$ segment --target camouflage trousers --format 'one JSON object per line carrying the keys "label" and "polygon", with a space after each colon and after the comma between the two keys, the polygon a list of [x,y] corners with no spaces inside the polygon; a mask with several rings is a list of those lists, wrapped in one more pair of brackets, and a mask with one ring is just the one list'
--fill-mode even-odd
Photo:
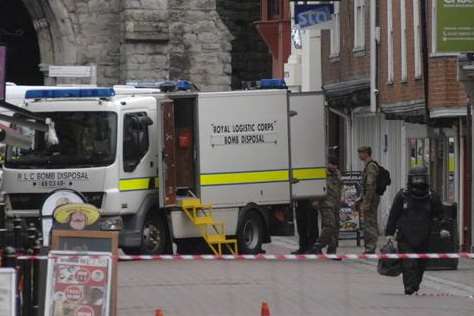
{"label": "camouflage trousers", "polygon": [[339,214],[332,208],[320,208],[321,218],[321,223],[322,229],[320,237],[319,242],[323,247],[328,246],[327,253],[335,253],[338,245],[339,225]]}
{"label": "camouflage trousers", "polygon": [[378,208],[380,200],[380,197],[377,196],[373,201],[370,206],[366,209],[361,210],[363,215],[364,221],[364,225],[363,229],[364,235],[364,243],[366,252],[373,252],[377,249],[378,231]]}

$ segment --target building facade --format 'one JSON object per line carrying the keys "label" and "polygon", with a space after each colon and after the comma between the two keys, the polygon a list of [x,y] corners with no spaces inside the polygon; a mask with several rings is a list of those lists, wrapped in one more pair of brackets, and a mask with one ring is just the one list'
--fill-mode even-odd
{"label": "building facade", "polygon": [[[357,160],[356,148],[361,145],[371,145],[374,149],[374,157],[390,171],[392,176],[392,185],[383,198],[379,212],[381,230],[386,220],[392,199],[398,190],[406,185],[408,169],[417,165],[426,165],[430,168],[432,187],[442,195],[444,201],[458,203],[458,218],[460,243],[467,248],[471,245],[470,234],[470,196],[466,189],[466,175],[470,167],[465,156],[467,147],[466,114],[467,99],[462,85],[457,80],[457,55],[437,55],[433,37],[436,28],[435,9],[436,1],[425,1],[426,17],[422,19],[422,0],[391,0],[383,1],[353,0],[335,3],[333,21],[337,25],[322,34],[322,68],[323,86],[329,106],[345,116],[347,160],[352,169],[356,170],[362,167]],[[423,60],[423,22],[426,22],[426,32],[428,59]],[[424,66],[428,67],[428,102],[425,101]]]}
{"label": "building facade", "polygon": [[239,87],[242,80],[252,80],[271,75],[271,57],[252,23],[260,13],[260,2],[256,0],[239,1],[240,6],[229,0],[196,0],[188,1],[166,0],[79,0],[75,1],[63,0],[56,1],[46,0],[5,0],[0,3],[0,42],[5,42],[9,47],[7,79],[25,84],[39,84],[72,83],[65,79],[48,78],[48,65],[96,65],[98,85],[110,85],[135,80],[187,79],[192,81],[204,90],[223,90]]}

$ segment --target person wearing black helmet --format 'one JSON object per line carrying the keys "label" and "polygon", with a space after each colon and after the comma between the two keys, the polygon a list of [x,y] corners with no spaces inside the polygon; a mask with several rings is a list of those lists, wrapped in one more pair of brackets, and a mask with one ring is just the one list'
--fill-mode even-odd
{"label": "person wearing black helmet", "polygon": [[[395,233],[398,244],[398,251],[401,253],[426,253],[428,249],[433,220],[437,218],[445,219],[440,198],[438,194],[430,190],[428,169],[425,167],[415,167],[409,171],[407,189],[401,191],[395,196],[386,227],[385,234],[388,240],[393,240]],[[426,260],[414,259],[402,260],[402,266],[403,282],[406,295],[411,295],[419,291],[426,265]],[[442,229],[441,234],[441,238],[449,238],[449,231]]]}

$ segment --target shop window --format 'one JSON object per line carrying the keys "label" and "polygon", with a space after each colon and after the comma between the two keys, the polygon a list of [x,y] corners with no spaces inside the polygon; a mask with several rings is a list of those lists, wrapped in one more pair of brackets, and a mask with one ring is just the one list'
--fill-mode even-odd
{"label": "shop window", "polygon": [[123,153],[124,171],[129,172],[133,172],[148,151],[149,147],[149,143],[148,126],[152,124],[151,119],[143,112],[139,112],[135,113],[126,114],[124,119],[123,146]]}

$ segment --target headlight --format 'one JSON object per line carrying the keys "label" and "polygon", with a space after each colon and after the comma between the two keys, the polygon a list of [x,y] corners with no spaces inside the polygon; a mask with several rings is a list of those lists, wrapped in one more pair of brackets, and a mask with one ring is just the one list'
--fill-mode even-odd
{"label": "headlight", "polygon": [[123,221],[121,217],[117,216],[118,217],[111,217],[107,218],[99,224],[101,230],[106,231],[119,231],[123,229]]}

